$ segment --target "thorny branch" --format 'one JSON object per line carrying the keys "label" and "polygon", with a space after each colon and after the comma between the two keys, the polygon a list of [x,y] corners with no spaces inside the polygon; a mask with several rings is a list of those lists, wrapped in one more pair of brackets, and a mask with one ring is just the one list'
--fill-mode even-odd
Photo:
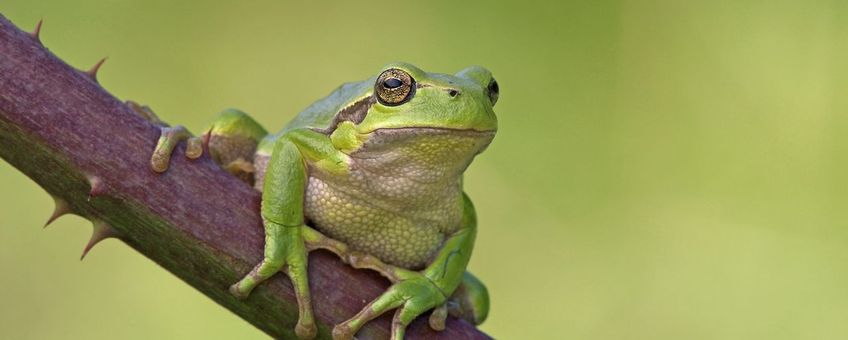
{"label": "thorny branch", "polygon": [[[0,156],[44,188],[56,200],[56,209],[50,221],[69,213],[85,217],[95,224],[92,240],[85,248],[85,253],[100,240],[110,237],[117,238],[159,264],[221,305],[229,309],[273,337],[292,338],[297,315],[296,301],[288,281],[281,274],[260,287],[244,302],[229,295],[227,288],[249,270],[262,257],[263,231],[259,213],[259,195],[252,188],[221,170],[206,156],[190,162],[184,158],[182,146],[175,156],[170,170],[160,176],[149,169],[148,158],[160,131],[101,87],[95,78],[103,59],[88,71],[80,71],[66,64],[43,47],[39,39],[40,21],[33,33],[22,32],[0,14]],[[319,337],[328,338],[333,325],[348,318],[383,291],[389,284],[374,273],[350,268],[328,253],[311,254],[309,267],[315,310],[319,325]],[[486,339],[485,335],[464,321],[449,318],[445,332],[431,331],[424,317],[412,324],[407,334],[410,339]],[[389,315],[371,323],[358,334],[363,339],[388,338]]]}

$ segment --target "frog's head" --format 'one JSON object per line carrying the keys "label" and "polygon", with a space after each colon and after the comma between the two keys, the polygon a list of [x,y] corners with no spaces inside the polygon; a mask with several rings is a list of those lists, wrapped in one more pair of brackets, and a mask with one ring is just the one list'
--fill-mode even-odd
{"label": "frog's head", "polygon": [[376,77],[356,85],[371,87],[355,104],[346,107],[335,119],[348,123],[336,126],[348,133],[340,131],[336,136],[356,135],[356,143],[354,158],[379,159],[399,163],[388,167],[393,168],[401,167],[421,178],[433,176],[432,180],[462,173],[477,153],[484,150],[492,140],[497,129],[497,120],[493,108],[498,99],[498,85],[490,71],[478,66],[469,67],[454,75],[429,73],[407,63],[396,63],[385,66]]}
{"label": "frog's head", "polygon": [[429,128],[484,132],[494,132],[497,128],[497,120],[493,108],[498,98],[498,85],[490,71],[478,66],[469,67],[454,75],[425,72],[411,64],[403,63],[393,63],[385,67],[373,81],[373,96],[375,100],[364,119],[357,127],[359,133],[368,133],[381,129]]}

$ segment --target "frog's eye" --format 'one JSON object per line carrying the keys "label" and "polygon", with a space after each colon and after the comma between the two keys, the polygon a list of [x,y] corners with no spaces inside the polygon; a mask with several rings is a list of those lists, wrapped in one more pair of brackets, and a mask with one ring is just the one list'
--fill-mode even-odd
{"label": "frog's eye", "polygon": [[495,105],[498,99],[499,95],[499,86],[496,80],[493,78],[487,87],[487,94],[491,101],[493,106]]}
{"label": "frog's eye", "polygon": [[380,103],[389,106],[396,106],[404,103],[413,97],[415,86],[415,81],[408,72],[398,69],[388,69],[380,74],[376,81],[374,91]]}

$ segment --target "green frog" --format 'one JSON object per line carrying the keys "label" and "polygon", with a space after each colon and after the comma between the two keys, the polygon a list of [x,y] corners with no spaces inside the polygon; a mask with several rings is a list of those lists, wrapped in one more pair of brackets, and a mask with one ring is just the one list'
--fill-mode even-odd
{"label": "green frog", "polygon": [[407,325],[417,317],[431,310],[430,327],[441,330],[449,313],[479,325],[488,316],[488,293],[479,280],[466,271],[477,231],[475,209],[463,189],[463,173],[475,157],[491,143],[498,127],[494,109],[500,90],[490,71],[475,65],[452,75],[426,72],[408,63],[394,63],[383,68],[376,76],[363,81],[346,83],[308,107],[277,133],[270,134],[247,114],[233,108],[220,113],[205,135],[194,137],[183,126],[165,127],[151,159],[151,167],[158,172],[165,172],[175,145],[187,140],[186,156],[193,159],[207,151],[216,163],[262,192],[261,214],[265,230],[264,259],[229,289],[239,298],[247,297],[254,288],[277,273],[284,271],[292,282],[299,306],[299,318],[294,331],[302,339],[313,338],[317,332],[311,302],[307,269],[308,252],[326,248],[354,267],[375,270],[393,282],[389,289],[348,320],[334,326],[333,339],[351,339],[364,324],[386,312],[395,310],[391,333],[393,339],[402,339]]}

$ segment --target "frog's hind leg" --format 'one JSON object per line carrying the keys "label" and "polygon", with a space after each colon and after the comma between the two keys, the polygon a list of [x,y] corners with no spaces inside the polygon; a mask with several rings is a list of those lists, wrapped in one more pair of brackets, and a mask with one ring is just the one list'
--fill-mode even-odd
{"label": "frog's hind leg", "polygon": [[182,126],[169,127],[158,119],[148,107],[129,102],[131,108],[152,122],[161,126],[162,132],[151,159],[151,167],[158,172],[163,172],[168,169],[171,156],[178,143],[184,140],[187,142],[186,156],[191,159],[199,158],[202,154],[204,144],[208,145],[209,153],[212,159],[224,169],[248,183],[252,183],[254,168],[252,162],[254,153],[259,141],[268,134],[265,129],[244,112],[234,109],[224,110],[219,114],[203,136],[194,136]]}
{"label": "frog's hind leg", "polygon": [[438,331],[444,330],[447,316],[450,315],[456,318],[462,319],[474,325],[478,325],[484,322],[487,317],[489,309],[489,301],[488,292],[485,286],[473,275],[470,272],[466,271],[463,276],[462,282],[445,304],[436,307],[430,315],[429,322],[431,328]]}
{"label": "frog's hind leg", "polygon": [[160,120],[156,114],[146,105],[142,105],[129,99],[125,104],[137,114],[160,128],[161,132],[159,139],[150,160],[151,168],[155,171],[161,173],[166,171],[169,166],[171,155],[179,142],[185,140],[187,141],[186,156],[190,159],[194,159],[199,158],[202,154],[202,139],[199,137],[193,137],[189,131],[180,125],[171,127],[166,123]]}
{"label": "frog's hind leg", "polygon": [[220,113],[212,125],[207,131],[209,152],[212,159],[224,169],[248,183],[253,184],[255,168],[253,164],[254,155],[259,141],[267,135],[267,131],[247,114],[235,109],[229,109]]}
{"label": "frog's hind leg", "polygon": [[[460,285],[450,298],[447,305],[448,311],[452,316],[463,319],[473,324],[478,325],[482,323],[487,317],[489,309],[489,300],[488,291],[481,281],[469,272],[465,271]],[[438,321],[431,317],[431,325]],[[444,318],[442,318],[442,326]]]}

